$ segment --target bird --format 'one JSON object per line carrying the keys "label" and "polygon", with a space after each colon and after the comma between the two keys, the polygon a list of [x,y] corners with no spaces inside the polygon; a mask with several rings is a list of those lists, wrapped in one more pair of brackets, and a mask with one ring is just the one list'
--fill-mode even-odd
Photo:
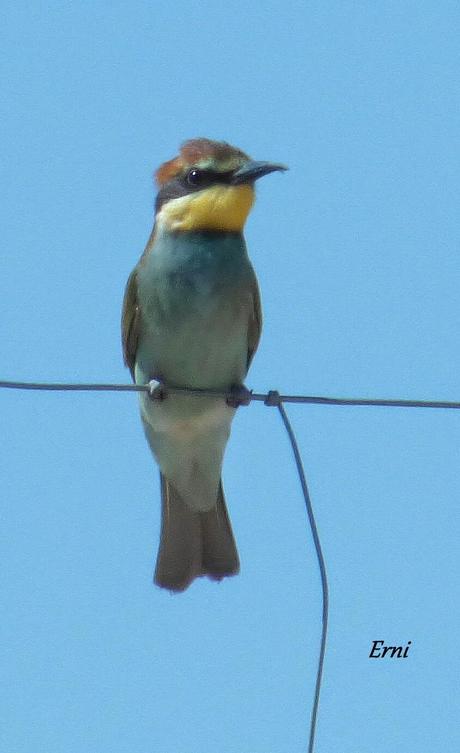
{"label": "bird", "polygon": [[[177,156],[161,165],[155,175],[158,188],[153,229],[144,251],[127,282],[122,310],[122,341],[124,361],[137,385],[152,384],[152,390],[139,392],[141,420],[150,449],[159,466],[162,509],[160,539],[154,578],[155,584],[172,592],[183,592],[197,577],[206,576],[216,581],[239,573],[239,558],[224,495],[221,478],[223,457],[236,407],[248,401],[244,380],[260,339],[262,319],[258,282],[247,252],[242,230],[254,202],[254,183],[269,173],[288,169],[282,164],[252,160],[246,153],[228,143],[197,137],[183,143]],[[168,388],[219,390],[220,396],[168,392]]]}

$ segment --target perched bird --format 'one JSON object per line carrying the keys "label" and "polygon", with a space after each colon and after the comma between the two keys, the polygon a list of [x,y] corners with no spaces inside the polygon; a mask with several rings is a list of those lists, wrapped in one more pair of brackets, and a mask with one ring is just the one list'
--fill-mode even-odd
{"label": "perched bird", "polygon": [[[254,181],[270,172],[287,169],[279,164],[251,160],[246,154],[226,143],[199,138],[184,142],[177,157],[163,164],[155,173],[159,188],[155,206],[155,223],[146,248],[128,280],[123,306],[122,331],[124,359],[138,385],[158,380],[158,387],[151,393],[140,392],[140,412],[147,440],[160,468],[162,505],[161,537],[154,582],[171,591],[184,591],[195,577],[206,575],[215,580],[238,573],[239,560],[222,488],[221,473],[224,452],[236,407],[244,397],[243,381],[258,344],[261,328],[261,310],[257,281],[246,251],[242,230],[254,200]],[[211,389],[233,394],[234,399],[168,393],[166,386]]]}

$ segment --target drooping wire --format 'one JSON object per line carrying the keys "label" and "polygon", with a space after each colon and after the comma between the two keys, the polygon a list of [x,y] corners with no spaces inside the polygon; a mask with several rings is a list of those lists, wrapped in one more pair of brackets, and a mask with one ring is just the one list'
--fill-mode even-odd
{"label": "drooping wire", "polygon": [[[311,404],[353,406],[370,406],[412,408],[460,409],[460,402],[452,401],[433,401],[397,399],[346,398],[298,395],[281,395],[276,391],[270,391],[266,394],[247,391],[244,404],[248,404],[252,401],[263,401],[265,405],[277,407],[288,435],[294,456],[312,533],[320,573],[322,589],[322,627],[320,648],[310,726],[308,753],[314,753],[316,726],[327,637],[329,598],[326,568],[302,462],[295,435],[284,407],[283,403]],[[152,395],[152,384],[141,385],[131,384],[87,383],[40,383],[34,382],[0,381],[0,388],[24,390],[65,391],[150,392]],[[234,394],[215,390],[172,387],[168,386],[164,388],[168,394],[188,394],[206,397],[234,398]]]}
{"label": "drooping wire", "polygon": [[313,753],[314,749],[317,716],[319,705],[323,668],[326,646],[329,609],[329,592],[326,568],[311,500],[301,457],[294,431],[284,408],[281,396],[275,390],[268,393],[265,405],[277,407],[290,441],[304,498],[317,558],[320,573],[322,592],[322,626],[320,648],[315,687],[315,691],[310,721],[310,727],[308,753]]}

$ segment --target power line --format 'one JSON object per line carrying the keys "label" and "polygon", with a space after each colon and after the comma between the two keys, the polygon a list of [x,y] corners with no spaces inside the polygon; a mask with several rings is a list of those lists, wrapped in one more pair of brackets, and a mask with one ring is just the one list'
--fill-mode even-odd
{"label": "power line", "polygon": [[[334,397],[303,395],[286,395],[282,394],[278,397],[282,403],[303,404],[316,404],[323,405],[385,407],[416,408],[445,409],[460,409],[460,402],[451,401],[418,400],[402,399]],[[104,383],[49,383],[10,381],[0,380],[0,388],[9,389],[41,391],[71,391],[124,392],[138,392],[151,391],[151,385]],[[167,386],[167,392],[173,394],[187,394],[206,397],[219,397],[231,399],[235,395],[221,391],[202,389],[196,389]],[[250,391],[247,395],[247,403],[256,401],[265,403],[270,393],[258,393]]]}

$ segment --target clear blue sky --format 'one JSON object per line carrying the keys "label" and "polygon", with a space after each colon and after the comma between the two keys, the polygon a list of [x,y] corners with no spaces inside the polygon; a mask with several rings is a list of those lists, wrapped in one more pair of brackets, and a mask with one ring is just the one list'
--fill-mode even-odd
{"label": "clear blue sky", "polygon": [[[0,279],[1,379],[129,382],[120,354],[119,315],[125,282],[149,235],[153,216],[152,171],[187,138],[200,135],[230,141],[256,158],[286,162],[291,170],[262,180],[247,231],[248,246],[260,280],[265,316],[264,336],[247,383],[254,389],[329,395],[460,399],[459,328],[460,7],[456,1],[341,2],[133,2],[5,2],[1,24],[2,86],[2,245]],[[224,481],[242,563],[241,576],[217,585],[201,579],[180,597],[162,592],[151,584],[159,527],[158,475],[142,434],[135,395],[127,394],[44,394],[1,391],[2,565],[2,750],[11,753],[298,753],[305,751],[319,640],[321,604],[318,572],[292,457],[277,412],[256,404],[238,413],[225,460]],[[329,573],[331,596],[330,630],[317,735],[317,753],[456,753],[460,750],[458,561],[460,477],[460,412],[298,406],[289,408],[302,451]],[[406,660],[369,660],[374,639],[413,645]]]}

